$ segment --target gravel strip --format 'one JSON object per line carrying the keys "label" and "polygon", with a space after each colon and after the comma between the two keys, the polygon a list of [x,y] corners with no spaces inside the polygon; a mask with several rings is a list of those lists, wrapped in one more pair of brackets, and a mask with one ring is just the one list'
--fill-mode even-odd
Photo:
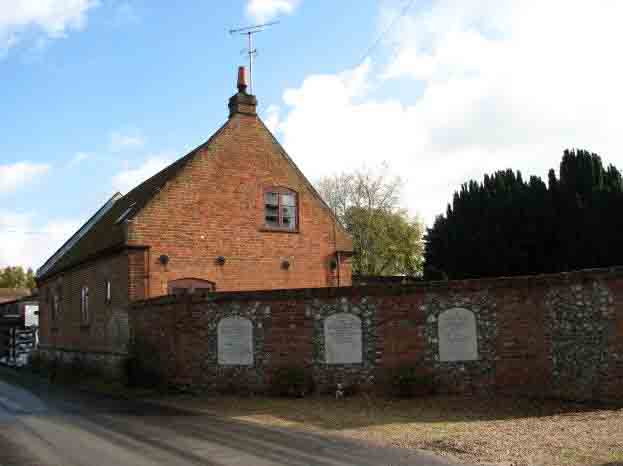
{"label": "gravel strip", "polygon": [[219,397],[200,398],[192,397],[177,397],[157,400],[162,403],[261,424],[292,428],[362,440],[379,445],[430,451],[462,461],[478,464],[549,466],[576,465],[623,466],[623,409],[555,401],[539,401],[502,397],[490,399],[439,396],[412,400],[388,400],[361,396],[339,401],[330,398],[286,399]]}

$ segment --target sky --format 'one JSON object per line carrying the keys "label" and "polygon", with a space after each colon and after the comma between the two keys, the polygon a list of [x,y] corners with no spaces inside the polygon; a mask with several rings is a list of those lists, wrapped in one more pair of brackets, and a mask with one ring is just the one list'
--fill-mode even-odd
{"label": "sky", "polygon": [[116,191],[123,193],[209,138],[227,117],[227,100],[235,91],[236,67],[246,63],[244,38],[227,32],[232,28],[278,20],[276,25],[255,36],[254,92],[258,97],[260,115],[310,180],[357,169],[376,170],[386,163],[389,173],[403,180],[402,206],[431,225],[463,182],[508,167],[544,177],[549,168],[557,168],[564,148],[583,148],[600,154],[606,163],[623,168],[623,62],[621,58],[623,3],[619,0],[252,0],[171,2],[156,0],[0,0],[0,264],[38,267]]}

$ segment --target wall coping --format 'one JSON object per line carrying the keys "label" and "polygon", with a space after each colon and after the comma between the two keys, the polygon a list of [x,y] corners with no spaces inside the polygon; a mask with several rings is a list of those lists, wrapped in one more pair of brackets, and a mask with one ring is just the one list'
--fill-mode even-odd
{"label": "wall coping", "polygon": [[39,349],[47,351],[59,351],[69,353],[93,354],[102,355],[124,356],[128,356],[129,352],[117,351],[96,350],[80,349],[58,346],[49,345],[45,344],[40,344],[38,347]]}
{"label": "wall coping", "polygon": [[154,306],[160,306],[181,303],[195,303],[241,301],[277,301],[304,300],[349,297],[407,295],[416,292],[426,291],[433,292],[437,290],[484,290],[502,288],[544,287],[550,285],[587,281],[623,278],[623,266],[589,269],[558,273],[503,277],[440,281],[424,281],[416,283],[389,285],[377,285],[346,287],[285,289],[245,291],[215,292],[198,295],[166,295],[133,302],[130,306],[133,309],[142,309]]}

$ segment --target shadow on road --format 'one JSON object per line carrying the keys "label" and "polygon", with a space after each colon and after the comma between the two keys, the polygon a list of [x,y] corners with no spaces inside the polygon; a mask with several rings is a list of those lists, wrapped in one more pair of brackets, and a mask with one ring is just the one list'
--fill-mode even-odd
{"label": "shadow on road", "polygon": [[164,399],[181,408],[214,412],[228,418],[242,418],[252,416],[268,416],[288,422],[302,423],[315,426],[324,430],[358,429],[370,426],[414,422],[435,424],[444,423],[462,423],[548,417],[554,416],[573,417],[590,416],[601,411],[612,410],[612,406],[548,400],[535,400],[511,397],[468,397],[436,396],[405,400],[360,396],[337,401],[329,397],[314,397],[302,399],[260,398],[221,397],[173,397]]}

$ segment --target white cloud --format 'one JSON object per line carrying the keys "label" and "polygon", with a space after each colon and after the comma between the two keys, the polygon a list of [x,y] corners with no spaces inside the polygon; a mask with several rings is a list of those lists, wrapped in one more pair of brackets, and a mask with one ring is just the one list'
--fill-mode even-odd
{"label": "white cloud", "polygon": [[175,158],[170,154],[161,154],[147,157],[143,163],[137,167],[125,169],[112,178],[113,189],[122,193],[126,193],[136,186],[161,170],[173,162]]}
{"label": "white cloud", "polygon": [[20,162],[8,165],[0,165],[0,194],[3,194],[15,191],[24,185],[33,182],[48,172],[50,167],[46,164],[42,164],[27,162]]}
{"label": "white cloud", "polygon": [[269,105],[265,112],[263,118],[264,122],[269,130],[274,134],[279,130],[280,108],[276,105]]}
{"label": "white cloud", "polygon": [[22,34],[31,28],[51,38],[57,38],[64,37],[69,30],[82,30],[86,23],[87,11],[99,4],[98,0],[0,0],[0,50],[5,52],[11,47],[18,43]]}
{"label": "white cloud", "polygon": [[127,133],[117,131],[110,133],[110,137],[109,146],[111,151],[116,152],[122,152],[122,151],[138,149],[143,147],[145,143],[144,139],[139,132],[131,132]]}
{"label": "white cloud", "polygon": [[[413,213],[420,212],[429,223],[445,206],[461,182],[497,169],[518,168],[526,175],[545,175],[547,169],[558,166],[564,148],[581,147],[600,153],[605,160],[623,168],[623,141],[620,136],[623,104],[623,62],[617,59],[623,32],[618,23],[623,16],[623,2],[535,1],[485,1],[468,2],[437,0],[429,8],[417,11],[402,20],[387,41],[398,46],[398,53],[385,65],[362,65],[343,74],[308,76],[299,88],[286,90],[283,97],[285,108],[270,110],[271,123],[291,154],[311,178],[363,165],[374,166],[385,160],[406,182],[404,201]],[[404,104],[404,90],[398,98],[375,98],[375,91],[380,87],[386,97],[398,78],[409,81],[414,90],[409,104]],[[393,18],[398,10],[380,10],[381,18]]]}
{"label": "white cloud", "polygon": [[246,7],[246,12],[248,16],[258,23],[263,23],[271,20],[281,14],[292,14],[299,5],[301,0],[249,0]]}
{"label": "white cloud", "polygon": [[91,158],[92,158],[92,154],[84,152],[77,152],[71,159],[68,164],[68,167],[73,167]]}
{"label": "white cloud", "polygon": [[33,213],[21,213],[0,209],[0,267],[11,265],[21,265],[35,269],[41,266],[45,260],[59,248],[81,225],[83,221],[76,219],[58,219],[42,223],[36,221],[37,215]]}

